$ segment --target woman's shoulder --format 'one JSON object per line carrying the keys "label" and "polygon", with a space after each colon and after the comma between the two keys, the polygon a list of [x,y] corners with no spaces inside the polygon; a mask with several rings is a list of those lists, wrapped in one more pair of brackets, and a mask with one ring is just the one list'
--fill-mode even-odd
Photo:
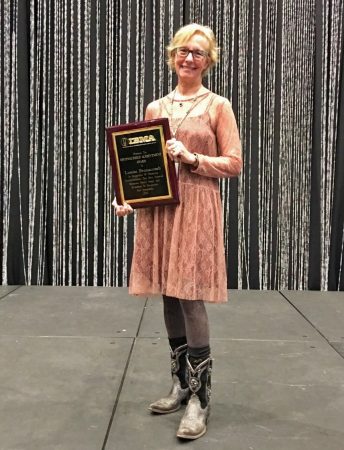
{"label": "woman's shoulder", "polygon": [[210,98],[209,113],[211,117],[212,117],[215,122],[221,117],[224,115],[227,116],[232,114],[232,107],[230,101],[225,97],[215,93],[212,93],[211,100]]}
{"label": "woman's shoulder", "polygon": [[213,104],[218,107],[229,106],[231,106],[231,104],[229,100],[225,97],[215,93],[212,93],[213,99]]}
{"label": "woman's shoulder", "polygon": [[165,96],[151,102],[147,105],[146,110],[146,117],[151,118],[160,117],[162,113],[163,109],[167,109],[167,105],[171,102],[171,94],[169,94]]}
{"label": "woman's shoulder", "polygon": [[160,108],[160,100],[156,100],[149,103],[146,108],[146,114],[155,115],[159,112]]}

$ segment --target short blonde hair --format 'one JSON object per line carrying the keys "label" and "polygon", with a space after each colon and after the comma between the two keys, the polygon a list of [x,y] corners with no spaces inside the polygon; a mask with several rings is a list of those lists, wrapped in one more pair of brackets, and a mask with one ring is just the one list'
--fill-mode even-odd
{"label": "short blonde hair", "polygon": [[184,26],[179,29],[175,34],[167,48],[168,55],[167,62],[169,66],[172,70],[175,70],[175,64],[174,59],[175,53],[177,48],[181,46],[187,42],[195,35],[200,35],[204,37],[208,42],[209,46],[208,50],[209,58],[209,64],[208,68],[204,72],[204,74],[212,67],[215,65],[218,60],[218,53],[219,49],[217,45],[216,39],[214,34],[210,27],[193,23]]}

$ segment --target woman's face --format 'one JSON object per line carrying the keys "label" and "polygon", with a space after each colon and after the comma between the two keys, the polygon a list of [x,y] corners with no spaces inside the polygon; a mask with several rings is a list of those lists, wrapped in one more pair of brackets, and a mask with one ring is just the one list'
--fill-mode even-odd
{"label": "woman's face", "polygon": [[196,33],[192,38],[177,49],[174,57],[175,59],[175,70],[179,79],[184,80],[190,80],[202,79],[202,75],[208,66],[209,64],[209,57],[207,53],[209,47],[207,39],[203,36]]}

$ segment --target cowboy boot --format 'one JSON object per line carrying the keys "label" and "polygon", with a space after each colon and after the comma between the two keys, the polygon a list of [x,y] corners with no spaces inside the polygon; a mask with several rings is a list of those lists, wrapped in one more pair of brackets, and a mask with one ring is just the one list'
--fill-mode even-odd
{"label": "cowboy boot", "polygon": [[204,435],[207,429],[207,422],[210,411],[210,406],[209,402],[211,393],[211,377],[212,361],[210,355],[205,358],[197,358],[187,355],[186,359],[187,365],[188,379],[191,396],[177,432],[177,437],[185,439],[196,439]]}
{"label": "cowboy boot", "polygon": [[183,344],[174,349],[170,345],[171,363],[172,385],[169,395],[149,405],[149,410],[155,413],[162,414],[166,414],[174,412],[180,409],[181,405],[186,403],[189,392],[189,388],[186,379],[186,360],[187,344]]}

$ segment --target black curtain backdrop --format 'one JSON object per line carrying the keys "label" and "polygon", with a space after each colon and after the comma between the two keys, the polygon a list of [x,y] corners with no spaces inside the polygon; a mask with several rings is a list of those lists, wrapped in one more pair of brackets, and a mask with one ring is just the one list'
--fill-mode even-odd
{"label": "black curtain backdrop", "polygon": [[221,181],[224,215],[224,235],[228,265],[228,280],[230,288],[344,290],[344,81],[343,66],[344,18],[343,1],[245,0],[219,1],[197,0],[140,0],[136,1],[64,0],[53,2],[46,0],[0,0],[0,140],[1,284],[34,284],[122,286],[127,284],[133,247],[135,216],[119,220],[113,216],[111,174],[105,135],[105,126],[141,120],[147,103],[168,93],[176,82],[166,65],[165,48],[173,34],[181,25],[195,21],[212,27],[219,40],[220,62],[205,81],[214,92],[230,98],[236,115],[243,145],[244,169],[239,179]]}

